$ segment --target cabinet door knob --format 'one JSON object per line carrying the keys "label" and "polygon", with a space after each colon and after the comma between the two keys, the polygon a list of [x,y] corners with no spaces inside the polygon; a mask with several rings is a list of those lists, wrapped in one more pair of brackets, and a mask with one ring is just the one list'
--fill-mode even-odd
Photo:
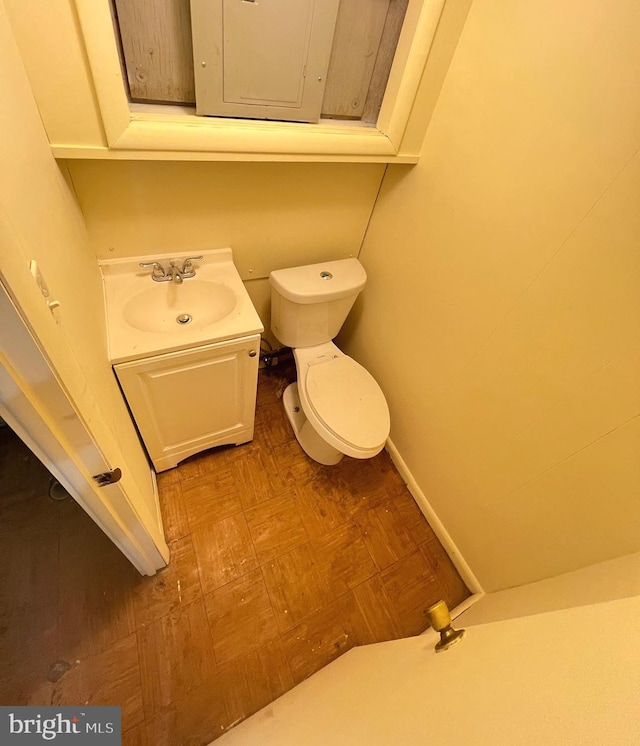
{"label": "cabinet door knob", "polygon": [[254,350],[250,350],[248,354],[249,354],[250,357],[255,357],[257,354],[258,353]]}

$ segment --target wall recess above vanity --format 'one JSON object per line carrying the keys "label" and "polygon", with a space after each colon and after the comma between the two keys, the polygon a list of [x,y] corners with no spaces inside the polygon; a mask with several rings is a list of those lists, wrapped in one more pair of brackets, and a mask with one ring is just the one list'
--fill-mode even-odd
{"label": "wall recess above vanity", "polygon": [[253,437],[260,339],[263,326],[233,263],[231,248],[192,253],[133,258],[101,262],[105,296],[109,357],[155,469],[161,471],[174,467],[180,460],[213,446],[245,443]]}
{"label": "wall recess above vanity", "polygon": [[[322,118],[318,124],[248,120],[229,117],[198,117],[192,106],[134,103],[128,99],[109,0],[47,0],[47,13],[34,13],[29,3],[13,0],[9,5],[11,21],[19,32],[18,44],[33,85],[33,91],[56,158],[196,160],[416,163],[431,112],[413,104],[422,94],[420,89],[445,0],[409,0],[380,110],[375,122]],[[349,77],[368,71],[374,64],[375,48],[365,49],[358,66],[353,59],[354,44],[339,44],[349,59],[338,66]],[[344,25],[338,20],[337,28],[355,26],[366,29],[364,36],[372,37],[362,13],[345,3]],[[447,55],[453,51],[459,30],[454,7],[455,30],[442,32]],[[354,112],[369,95],[345,96],[347,114]],[[331,74],[340,60],[332,54],[326,85],[331,88],[331,77],[342,85],[345,76]],[[448,66],[435,63],[435,88],[441,85]],[[323,114],[345,115],[345,106],[341,103]],[[157,16],[162,16],[164,3],[147,2]],[[141,45],[145,57],[158,48],[155,43]],[[365,15],[374,20],[385,0],[369,4],[379,9]],[[56,19],[56,33],[50,33],[51,17]],[[132,12],[137,3],[120,3]],[[56,96],[51,96],[51,80],[55,81]],[[133,63],[136,70],[147,81],[147,75]]]}

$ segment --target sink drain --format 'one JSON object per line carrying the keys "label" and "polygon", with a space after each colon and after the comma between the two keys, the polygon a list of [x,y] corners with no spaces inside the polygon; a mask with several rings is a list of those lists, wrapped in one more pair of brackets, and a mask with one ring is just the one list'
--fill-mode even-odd
{"label": "sink drain", "polygon": [[186,314],[181,314],[177,316],[176,320],[178,324],[183,325],[189,324],[192,320],[192,319],[191,315],[184,313]]}

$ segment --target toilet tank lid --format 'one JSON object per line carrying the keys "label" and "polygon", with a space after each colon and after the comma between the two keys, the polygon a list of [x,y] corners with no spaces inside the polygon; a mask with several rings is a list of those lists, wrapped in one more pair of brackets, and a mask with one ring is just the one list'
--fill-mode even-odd
{"label": "toilet tank lid", "polygon": [[283,297],[295,303],[306,304],[331,301],[358,294],[365,286],[367,277],[364,268],[356,258],[339,260],[277,270],[271,272],[269,277],[271,286]]}

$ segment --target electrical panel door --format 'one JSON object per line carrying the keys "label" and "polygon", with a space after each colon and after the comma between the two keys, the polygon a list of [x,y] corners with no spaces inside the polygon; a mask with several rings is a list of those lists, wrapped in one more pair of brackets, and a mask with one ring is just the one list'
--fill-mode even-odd
{"label": "electrical panel door", "polygon": [[197,114],[297,121],[317,121],[320,116],[339,0],[191,0]]}

